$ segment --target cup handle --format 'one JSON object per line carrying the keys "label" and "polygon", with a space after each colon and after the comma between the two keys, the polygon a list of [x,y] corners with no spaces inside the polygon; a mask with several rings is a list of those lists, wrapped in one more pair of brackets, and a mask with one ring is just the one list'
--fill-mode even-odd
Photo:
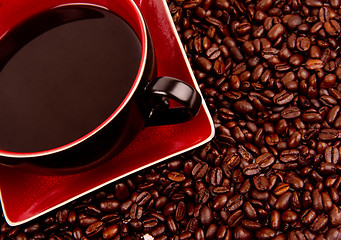
{"label": "cup handle", "polygon": [[[191,86],[184,82],[175,78],[169,77],[160,77],[153,81],[146,87],[145,91],[148,103],[151,107],[151,110],[147,112],[146,121],[146,126],[155,126],[175,124],[185,122],[191,120],[198,112],[200,108],[201,104],[201,97],[197,90]],[[173,100],[181,105],[181,107],[174,107],[170,108],[170,103],[169,99]]]}

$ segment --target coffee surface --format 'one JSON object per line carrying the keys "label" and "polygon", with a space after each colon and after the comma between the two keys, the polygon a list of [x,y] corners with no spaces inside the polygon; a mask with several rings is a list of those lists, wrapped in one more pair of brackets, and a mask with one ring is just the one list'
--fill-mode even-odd
{"label": "coffee surface", "polygon": [[[41,151],[62,146],[80,138],[93,130],[107,119],[122,102],[128,93],[134,81],[140,65],[142,48],[139,39],[129,25],[117,15],[96,7],[74,5],[56,8],[34,17],[8,34],[0,45],[0,51],[11,52],[7,57],[6,62],[1,65],[0,80],[0,149],[15,152],[30,152]],[[7,50],[10,45],[11,51]]]}

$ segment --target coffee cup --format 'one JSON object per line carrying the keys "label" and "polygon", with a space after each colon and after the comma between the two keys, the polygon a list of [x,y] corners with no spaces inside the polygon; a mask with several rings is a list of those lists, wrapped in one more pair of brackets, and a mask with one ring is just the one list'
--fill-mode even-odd
{"label": "coffee cup", "polygon": [[[90,168],[103,161],[112,158],[136,137],[138,133],[146,127],[182,123],[195,117],[201,106],[201,97],[195,88],[181,80],[165,76],[158,76],[157,65],[152,39],[142,15],[133,0],[95,0],[80,2],[54,0],[52,1],[36,1],[37,5],[22,15],[22,19],[9,19],[0,40],[0,107],[2,111],[0,122],[0,164],[23,169],[28,165],[54,173],[79,171]],[[35,2],[26,0],[22,3]]]}

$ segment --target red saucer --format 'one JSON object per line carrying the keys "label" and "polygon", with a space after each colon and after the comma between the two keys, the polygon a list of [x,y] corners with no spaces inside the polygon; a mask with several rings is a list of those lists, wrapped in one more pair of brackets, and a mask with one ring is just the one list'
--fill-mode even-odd
{"label": "red saucer", "polygon": [[[214,135],[214,126],[204,101],[198,114],[192,121],[176,125],[146,128],[117,156],[92,170],[73,175],[47,176],[35,174],[24,173],[8,167],[0,166],[0,188],[2,207],[7,222],[13,226],[24,223],[106,185],[132,173],[140,170],[197,147],[211,140]],[[135,0],[147,23],[154,43],[158,65],[158,75],[175,77],[185,81],[199,90],[181,43],[174,26],[165,0]],[[6,19],[19,20],[25,17],[25,9],[35,9],[30,12],[38,11],[32,0],[22,0],[20,1],[4,1],[0,7],[0,36],[6,31]],[[59,0],[50,0],[47,4],[58,5]],[[41,3],[46,0],[34,0]],[[98,0],[104,2],[107,0]]]}

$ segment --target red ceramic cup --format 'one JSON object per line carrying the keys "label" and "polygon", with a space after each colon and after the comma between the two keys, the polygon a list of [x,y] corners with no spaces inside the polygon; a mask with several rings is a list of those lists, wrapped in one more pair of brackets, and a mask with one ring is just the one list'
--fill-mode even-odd
{"label": "red ceramic cup", "polygon": [[[153,46],[146,24],[138,8],[132,0],[95,0],[80,2],[76,1],[62,0],[41,1],[37,0],[24,0],[16,5],[18,9],[9,9],[4,16],[0,17],[0,21],[6,21],[5,25],[0,26],[0,49],[10,49],[0,60],[1,67],[5,65],[20,48],[13,49],[13,43],[21,40],[23,34],[32,33],[31,39],[47,30],[39,25],[51,19],[50,15],[43,15],[53,9],[60,9],[66,6],[84,6],[96,8],[114,13],[126,21],[138,37],[142,46],[142,52],[137,73],[123,100],[118,107],[112,109],[110,116],[103,119],[96,127],[72,140],[65,141],[58,145],[49,147],[26,149],[22,151],[11,150],[10,146],[3,147],[0,142],[0,164],[21,168],[30,165],[51,172],[76,171],[88,168],[102,161],[111,157],[122,150],[145,126],[175,124],[191,120],[199,111],[201,104],[201,96],[193,87],[180,80],[169,77],[158,76],[156,69],[157,60],[154,53]],[[10,11],[22,11],[21,19],[15,19],[11,17]],[[67,20],[61,20],[57,26],[72,21],[80,20],[76,15]],[[64,19],[57,13],[53,18]],[[47,128],[47,136],[53,138],[53,134],[49,136]],[[33,138],[27,142],[37,140]],[[23,116],[22,121],[26,121]]]}

